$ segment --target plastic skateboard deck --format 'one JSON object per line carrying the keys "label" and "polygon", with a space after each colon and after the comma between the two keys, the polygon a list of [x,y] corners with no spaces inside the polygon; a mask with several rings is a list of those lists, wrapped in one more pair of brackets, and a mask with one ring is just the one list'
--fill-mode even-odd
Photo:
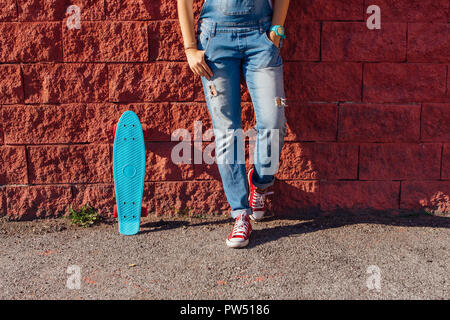
{"label": "plastic skateboard deck", "polygon": [[127,111],[122,114],[117,125],[114,139],[113,156],[113,170],[115,191],[117,208],[117,214],[119,226],[119,232],[124,235],[133,235],[138,233],[140,224],[145,173],[145,147],[143,130],[138,116],[133,111]]}

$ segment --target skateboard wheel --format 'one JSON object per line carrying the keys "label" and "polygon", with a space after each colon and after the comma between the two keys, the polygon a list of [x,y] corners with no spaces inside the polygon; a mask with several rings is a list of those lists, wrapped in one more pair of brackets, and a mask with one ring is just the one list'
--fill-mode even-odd
{"label": "skateboard wheel", "polygon": [[118,214],[117,207],[115,204],[113,214],[114,218],[118,218]]}
{"label": "skateboard wheel", "polygon": [[147,125],[143,124],[142,127],[144,138],[144,140],[148,140],[149,138],[149,129]]}
{"label": "skateboard wheel", "polygon": [[141,217],[147,217],[148,215],[147,207],[143,206],[142,205],[141,212]]}
{"label": "skateboard wheel", "polygon": [[114,140],[117,126],[118,125],[114,124],[110,126],[107,131],[108,131],[107,133],[110,141],[114,141]]}

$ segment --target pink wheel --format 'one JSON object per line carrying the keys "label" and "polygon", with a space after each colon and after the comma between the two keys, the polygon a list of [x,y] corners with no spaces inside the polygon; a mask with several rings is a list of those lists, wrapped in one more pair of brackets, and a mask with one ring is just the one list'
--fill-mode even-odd
{"label": "pink wheel", "polygon": [[114,207],[113,214],[114,218],[118,218],[118,214],[117,207],[115,204]]}
{"label": "pink wheel", "polygon": [[147,125],[146,124],[142,124],[142,128],[144,137],[144,139],[146,142],[149,138],[149,129]]}
{"label": "pink wheel", "polygon": [[146,206],[142,206],[141,211],[141,217],[147,217],[148,215],[147,207]]}
{"label": "pink wheel", "polygon": [[109,127],[108,126],[107,134],[110,141],[114,141],[115,133],[116,133],[116,129],[117,125],[115,124],[114,124]]}

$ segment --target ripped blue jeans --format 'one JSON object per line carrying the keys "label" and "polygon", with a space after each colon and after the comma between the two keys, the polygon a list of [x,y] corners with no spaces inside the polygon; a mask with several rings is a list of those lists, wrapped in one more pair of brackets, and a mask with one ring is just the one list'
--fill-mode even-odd
{"label": "ripped blue jeans", "polygon": [[285,111],[286,101],[283,78],[283,64],[279,48],[268,37],[267,32],[271,25],[271,16],[253,23],[247,24],[228,22],[216,22],[206,19],[199,20],[198,49],[205,50],[205,59],[214,74],[210,80],[202,76],[202,83],[208,109],[212,121],[215,138],[215,145],[216,160],[227,199],[232,209],[231,214],[233,218],[243,212],[251,214],[251,209],[248,202],[248,187],[243,139],[246,133],[241,130],[241,100],[240,81],[242,75],[247,85],[253,105],[256,119],[253,156],[254,170],[252,177],[255,186],[264,189],[274,184],[274,175],[278,169],[281,151],[286,133],[286,124]]}

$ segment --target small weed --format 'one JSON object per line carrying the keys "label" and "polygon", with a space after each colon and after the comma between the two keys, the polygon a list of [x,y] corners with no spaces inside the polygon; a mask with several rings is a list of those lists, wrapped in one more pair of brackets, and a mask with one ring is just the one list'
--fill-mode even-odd
{"label": "small weed", "polygon": [[196,214],[195,209],[187,207],[181,209],[174,207],[172,207],[173,212],[179,217],[185,217],[201,219],[206,219],[209,217],[206,215],[201,213],[197,213]]}
{"label": "small weed", "polygon": [[181,216],[190,216],[191,214],[191,209],[187,207],[182,209],[179,209],[175,207],[172,207],[172,209],[176,215]]}
{"label": "small weed", "polygon": [[71,204],[68,208],[68,212],[67,216],[70,220],[71,218],[72,224],[74,224],[83,227],[89,227],[96,223],[100,221],[101,216],[88,204],[86,204],[78,211],[74,210]]}

